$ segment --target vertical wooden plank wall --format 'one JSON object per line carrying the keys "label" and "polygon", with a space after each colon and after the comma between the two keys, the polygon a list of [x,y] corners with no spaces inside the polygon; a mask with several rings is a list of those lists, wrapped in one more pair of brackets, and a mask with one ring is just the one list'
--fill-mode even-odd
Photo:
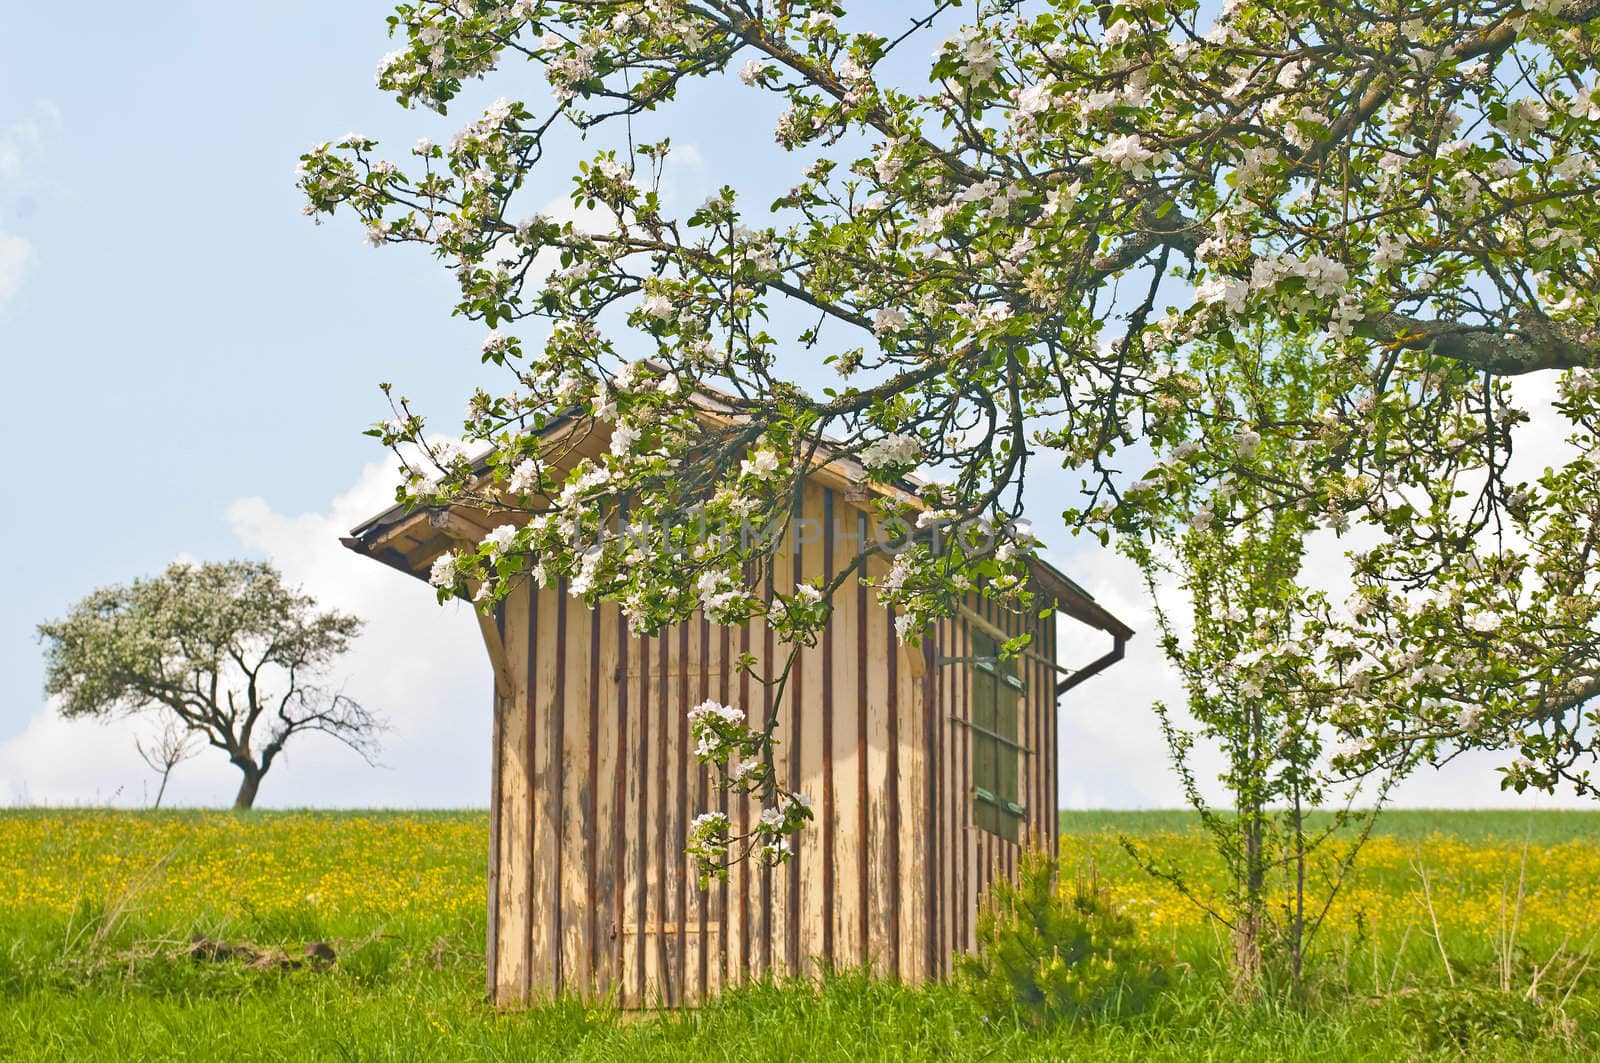
{"label": "vertical wooden plank wall", "polygon": [[[696,618],[648,639],[632,637],[614,606],[591,610],[560,585],[527,591],[505,603],[500,622],[510,675],[496,699],[490,972],[495,1001],[509,1005],[570,994],[593,998],[612,994],[624,1007],[682,1006],[762,973],[813,975],[828,968],[861,967],[912,982],[949,973],[951,951],[970,946],[978,895],[994,874],[1015,870],[1016,848],[971,826],[970,734],[958,720],[970,718],[970,683],[963,665],[939,664],[940,657],[970,655],[970,623],[946,621],[925,645],[902,647],[874,590],[852,575],[836,595],[834,620],[815,646],[802,649],[783,695],[733,669],[733,658],[750,652],[761,675],[779,672],[786,648],[761,621],[732,630]],[[701,811],[724,809],[742,831],[760,814],[758,804],[725,796],[690,751],[686,712],[707,697],[739,706],[755,723],[776,716],[780,778],[810,795],[817,818],[799,837],[794,860],[775,869],[742,862],[725,883],[700,891],[683,852],[689,821]],[[801,531],[780,550],[771,585],[781,593],[846,569],[872,525],[864,508],[832,488],[810,481],[804,487]],[[1018,729],[1033,752],[1022,758],[1030,830],[1055,838],[1053,680],[1043,662],[1019,666],[1029,684]],[[989,612],[992,621],[1015,631],[1018,619]]]}
{"label": "vertical wooden plank wall", "polygon": [[526,596],[509,599],[503,606],[505,637],[510,678],[508,695],[502,699],[500,726],[495,729],[498,745],[494,757],[497,806],[492,817],[497,834],[494,857],[498,863],[490,867],[489,878],[497,893],[490,901],[496,914],[490,929],[497,936],[487,952],[494,962],[495,1001],[507,1003],[526,999],[526,948],[530,933],[526,894],[523,883],[531,863],[529,846],[533,792],[529,758],[524,754],[529,740],[529,673],[526,656],[530,615]]}

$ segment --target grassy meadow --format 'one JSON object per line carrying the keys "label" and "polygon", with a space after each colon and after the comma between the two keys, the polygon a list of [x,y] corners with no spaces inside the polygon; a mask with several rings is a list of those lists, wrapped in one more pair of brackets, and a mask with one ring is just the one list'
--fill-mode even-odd
{"label": "grassy meadow", "polygon": [[[1042,1032],[982,1018],[961,991],[944,985],[912,990],[843,972],[815,985],[754,986],[694,1013],[639,1018],[570,1003],[517,1014],[501,1014],[483,1004],[485,813],[143,811],[0,811],[0,1059],[199,1059],[957,1060],[1512,1059],[1593,1059],[1600,1053],[1600,973],[1587,965],[1600,940],[1600,812],[1390,812],[1383,817],[1346,894],[1327,914],[1313,1000],[1306,1009],[1234,1001],[1221,963],[1226,943],[1193,905],[1138,868],[1119,840],[1124,836],[1203,886],[1217,876],[1192,817],[1182,813],[1070,813],[1063,816],[1062,859],[1069,871],[1091,865],[1150,938],[1174,955],[1173,986],[1151,1010],[1131,1018]],[[231,958],[198,960],[188,954],[194,934],[253,949]],[[337,961],[304,960],[306,944],[329,942]]]}

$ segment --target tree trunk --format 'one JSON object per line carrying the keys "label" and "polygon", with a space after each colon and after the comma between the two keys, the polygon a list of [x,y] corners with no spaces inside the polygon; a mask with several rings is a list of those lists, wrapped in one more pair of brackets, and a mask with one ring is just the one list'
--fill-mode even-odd
{"label": "tree trunk", "polygon": [[1267,872],[1266,833],[1268,813],[1261,793],[1267,769],[1265,762],[1262,713],[1258,704],[1246,708],[1247,744],[1235,773],[1241,785],[1237,806],[1244,846],[1242,867],[1238,869],[1238,886],[1241,892],[1237,926],[1234,935],[1233,977],[1235,993],[1242,999],[1255,1000],[1262,992],[1265,962],[1263,936],[1265,928],[1265,887]]}
{"label": "tree trunk", "polygon": [[1264,834],[1263,814],[1259,807],[1252,807],[1244,812],[1245,847],[1241,903],[1233,939],[1233,977],[1235,993],[1243,1000],[1256,1000],[1263,989],[1264,964],[1263,941],[1265,899]]}
{"label": "tree trunk", "polygon": [[1297,784],[1291,813],[1292,839],[1292,866],[1295,878],[1292,906],[1287,923],[1290,954],[1290,987],[1297,1004],[1303,1003],[1303,973],[1305,922],[1305,885],[1308,856],[1304,834],[1304,814],[1300,791]]}
{"label": "tree trunk", "polygon": [[247,810],[252,808],[257,795],[262,774],[254,765],[246,766],[240,764],[240,769],[243,776],[240,787],[236,795],[233,805],[234,810]]}

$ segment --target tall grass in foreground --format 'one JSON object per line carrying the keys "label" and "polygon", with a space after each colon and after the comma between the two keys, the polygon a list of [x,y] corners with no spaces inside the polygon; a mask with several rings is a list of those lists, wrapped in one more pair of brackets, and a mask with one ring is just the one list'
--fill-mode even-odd
{"label": "tall grass in foreground", "polygon": [[[844,971],[820,985],[752,985],[692,1014],[638,1017],[567,1003],[519,1014],[500,1014],[482,1004],[484,815],[480,813],[145,813],[34,811],[0,814],[0,1057],[26,1059],[474,1059],[681,1060],[1410,1059],[1414,1058],[1589,1059],[1600,1044],[1600,987],[1587,963],[1600,893],[1600,817],[1584,814],[1390,814],[1363,863],[1316,975],[1317,996],[1302,1010],[1270,1000],[1247,1007],[1229,997],[1220,940],[1193,909],[1131,866],[1116,841],[1127,830],[1203,875],[1211,873],[1204,841],[1181,814],[1073,814],[1062,841],[1066,872],[1093,858],[1102,881],[1151,940],[1177,957],[1172,988],[1137,1016],[1040,1030],[981,1015],[969,997],[946,985],[911,990]],[[194,934],[256,946],[266,962],[202,962],[188,955]],[[328,941],[339,954],[335,964],[287,966],[310,941]]]}

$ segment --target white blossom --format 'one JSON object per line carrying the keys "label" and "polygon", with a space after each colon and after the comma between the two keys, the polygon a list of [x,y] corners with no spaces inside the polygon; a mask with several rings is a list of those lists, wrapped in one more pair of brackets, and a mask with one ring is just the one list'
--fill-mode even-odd
{"label": "white blossom", "polygon": [[829,12],[823,11],[813,11],[808,16],[804,24],[805,31],[811,35],[816,35],[822,32],[834,29],[837,24],[836,16]]}
{"label": "white blossom", "polygon": [[629,453],[640,434],[640,429],[636,425],[625,422],[619,422],[613,430],[609,444],[609,452],[616,457],[624,457]]}
{"label": "white blossom", "polygon": [[517,528],[510,524],[503,524],[496,527],[483,538],[480,545],[489,548],[490,558],[496,558],[502,556],[513,543],[517,534]]}
{"label": "white blossom", "polygon": [[922,443],[916,436],[905,433],[894,433],[877,440],[863,448],[858,457],[868,469],[877,470],[914,464],[922,454]]}
{"label": "white blossom", "polygon": [[1211,277],[1197,285],[1194,292],[1197,301],[1209,305],[1222,304],[1229,314],[1236,316],[1244,313],[1249,293],[1249,286],[1244,282],[1224,277]]}
{"label": "white blossom", "polygon": [[763,448],[752,452],[748,458],[741,460],[740,475],[749,475],[761,480],[767,480],[777,471],[780,465],[780,459],[778,454],[770,449]]}
{"label": "white blossom", "polygon": [[1034,116],[1049,110],[1053,100],[1052,91],[1055,83],[1053,79],[1045,79],[1022,88],[1017,94],[1017,105],[1019,113],[1025,116]]}
{"label": "white blossom", "polygon": [[1544,128],[1549,124],[1550,116],[1548,107],[1540,100],[1530,97],[1522,97],[1506,105],[1504,119],[1497,124],[1508,136],[1517,141],[1528,141],[1534,132]]}
{"label": "white blossom", "polygon": [[1349,280],[1349,270],[1338,261],[1321,254],[1315,254],[1304,258],[1286,254],[1259,258],[1253,266],[1250,285],[1253,290],[1271,290],[1280,280],[1297,277],[1302,279],[1308,293],[1325,298],[1331,298],[1341,293]]}
{"label": "white blossom", "polygon": [[533,493],[537,489],[538,479],[538,465],[532,458],[523,458],[513,469],[507,485],[508,491],[515,495],[525,495]]}
{"label": "white blossom", "polygon": [[702,573],[696,585],[701,605],[708,617],[715,621],[728,617],[730,609],[744,599],[744,593],[727,573],[713,570]]}
{"label": "white blossom", "polygon": [[904,142],[903,138],[894,138],[886,143],[874,162],[874,169],[880,183],[886,185],[893,183],[902,171],[905,161],[899,150]]}
{"label": "white blossom", "polygon": [[1592,121],[1600,121],[1600,93],[1595,86],[1588,86],[1578,90],[1567,104],[1566,109],[1570,116],[1583,120]]}
{"label": "white blossom", "polygon": [[908,319],[902,311],[892,308],[885,308],[877,311],[874,320],[874,332],[879,336],[895,333],[906,326]]}
{"label": "white blossom", "polygon": [[727,818],[725,814],[718,812],[706,812],[695,816],[690,825],[689,830],[691,834],[700,835],[719,833],[727,829]]}
{"label": "white blossom", "polygon": [[1278,162],[1279,154],[1277,150],[1269,146],[1247,147],[1243,152],[1240,161],[1235,169],[1235,180],[1238,188],[1246,189],[1260,182],[1266,175],[1265,171]]}
{"label": "white blossom", "polygon": [[1149,163],[1155,156],[1155,152],[1143,145],[1140,135],[1135,133],[1116,137],[1095,151],[1095,156],[1103,161],[1114,165],[1138,178],[1148,177],[1150,173]]}
{"label": "white blossom", "polygon": [[429,583],[433,586],[439,588],[445,588],[453,586],[456,580],[456,565],[457,555],[452,551],[448,551],[438,556],[433,562],[429,574]]}
{"label": "white blossom", "polygon": [[980,27],[966,25],[946,40],[941,50],[956,49],[959,58],[958,71],[963,77],[976,82],[987,81],[999,68],[999,55],[993,42],[986,36]]}
{"label": "white blossom", "polygon": [[1484,634],[1491,634],[1499,630],[1502,624],[1502,619],[1497,613],[1489,612],[1477,612],[1467,618],[1467,626],[1476,632]]}
{"label": "white blossom", "polygon": [[742,709],[722,704],[712,699],[708,699],[693,707],[687,714],[690,724],[703,724],[713,719],[719,720],[728,726],[737,727],[743,725],[746,718]]}
{"label": "white blossom", "polygon": [[1410,241],[1404,234],[1397,236],[1385,231],[1379,237],[1370,260],[1373,267],[1381,271],[1404,262]]}

